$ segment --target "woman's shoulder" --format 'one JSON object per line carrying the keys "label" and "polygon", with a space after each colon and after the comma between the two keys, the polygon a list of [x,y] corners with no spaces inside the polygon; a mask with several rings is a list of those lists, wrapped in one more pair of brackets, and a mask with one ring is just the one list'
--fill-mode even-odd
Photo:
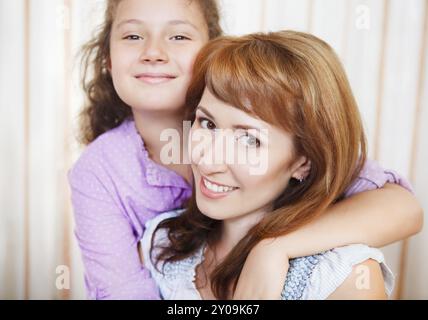
{"label": "woman's shoulder", "polygon": [[166,230],[160,230],[155,234],[154,234],[159,224],[163,221],[170,218],[176,217],[181,214],[185,210],[181,209],[180,210],[176,210],[163,213],[157,215],[153,218],[147,221],[145,225],[145,231],[143,236],[142,241],[143,248],[146,248],[148,252],[150,250],[152,237],[155,236],[155,242],[158,243],[164,238],[167,232]]}
{"label": "woman's shoulder", "polygon": [[[346,246],[339,247],[323,253],[316,256],[317,262],[313,269],[307,285],[303,294],[303,299],[326,299],[344,283],[348,277],[353,276],[354,268],[370,260],[377,262],[380,266],[384,282],[386,295],[391,295],[394,284],[394,276],[392,272],[386,264],[382,252],[378,249],[369,247],[362,244],[355,244]],[[364,277],[364,270],[361,270],[361,276]]]}
{"label": "woman's shoulder", "polygon": [[167,246],[169,242],[168,235],[168,230],[164,229],[160,229],[156,230],[160,223],[170,218],[176,217],[181,214],[184,210],[177,210],[160,214],[145,223],[146,229],[141,241],[141,245],[144,262],[145,267],[150,271],[151,275],[155,280],[160,290],[161,294],[164,299],[199,299],[198,291],[194,288],[193,283],[196,267],[201,262],[203,251],[203,247],[190,257],[178,261],[158,264],[154,258],[163,247]]}

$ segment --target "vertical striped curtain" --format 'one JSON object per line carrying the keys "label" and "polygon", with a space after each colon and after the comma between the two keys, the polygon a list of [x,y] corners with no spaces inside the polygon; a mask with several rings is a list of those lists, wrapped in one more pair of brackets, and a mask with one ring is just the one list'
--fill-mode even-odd
{"label": "vertical striped curtain", "polygon": [[[0,0],[0,237],[0,299],[85,299],[82,262],[73,233],[73,222],[66,173],[82,151],[76,140],[77,132],[77,117],[83,98],[79,85],[79,48],[88,39],[103,15],[105,0]],[[362,113],[369,144],[369,155],[384,166],[398,171],[410,179],[424,208],[428,210],[428,197],[424,197],[424,190],[428,189],[428,172],[424,166],[428,161],[428,0],[219,0],[222,8],[223,27],[230,34],[291,29],[314,33],[333,46],[343,62]],[[428,239],[428,232],[424,231],[409,241],[388,246],[383,250],[392,268],[400,276],[395,298],[428,298],[428,251],[424,245]]]}

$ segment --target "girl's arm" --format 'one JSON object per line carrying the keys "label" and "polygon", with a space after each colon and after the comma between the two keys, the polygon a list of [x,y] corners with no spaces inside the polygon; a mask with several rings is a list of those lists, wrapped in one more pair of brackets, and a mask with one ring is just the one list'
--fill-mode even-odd
{"label": "girl's arm", "polygon": [[85,159],[79,161],[70,172],[69,175],[75,224],[75,234],[81,251],[85,272],[85,282],[88,299],[101,300],[117,300],[125,299],[130,300],[159,299],[158,289],[148,270],[142,268],[137,246],[139,242],[129,221],[121,208],[112,198],[106,186],[99,178],[106,175],[101,170],[102,166],[92,165],[92,157],[90,163]]}
{"label": "girl's arm", "polygon": [[288,259],[303,256],[310,255],[349,244],[360,243],[373,247],[380,247],[410,236],[420,231],[423,219],[423,212],[416,198],[406,189],[397,185],[386,184],[383,188],[357,194],[334,205],[322,215],[310,223],[294,232],[279,238],[263,240],[252,250],[248,257],[240,276],[234,298],[239,299],[277,299],[280,295],[288,268]]}
{"label": "girl's arm", "polygon": [[409,191],[397,185],[387,184],[381,189],[359,193],[332,206],[323,214],[312,222],[296,231],[278,239],[279,247],[287,252],[289,259],[313,254],[328,250],[335,247],[358,243],[365,244],[372,247],[381,247],[406,238],[415,234],[421,230],[423,218],[422,209],[417,200]]}

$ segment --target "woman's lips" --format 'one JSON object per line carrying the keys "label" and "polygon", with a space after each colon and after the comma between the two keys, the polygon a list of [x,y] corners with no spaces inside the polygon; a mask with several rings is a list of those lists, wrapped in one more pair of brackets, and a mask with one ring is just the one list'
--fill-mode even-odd
{"label": "woman's lips", "polygon": [[168,74],[160,73],[143,73],[136,76],[137,79],[146,83],[151,84],[159,84],[168,82],[173,80],[177,77],[176,76]]}
{"label": "woman's lips", "polygon": [[199,186],[202,194],[206,197],[212,199],[218,199],[223,198],[227,196],[231,193],[237,189],[237,188],[233,190],[225,192],[215,192],[207,188],[204,183],[204,179],[205,178],[201,177]]}

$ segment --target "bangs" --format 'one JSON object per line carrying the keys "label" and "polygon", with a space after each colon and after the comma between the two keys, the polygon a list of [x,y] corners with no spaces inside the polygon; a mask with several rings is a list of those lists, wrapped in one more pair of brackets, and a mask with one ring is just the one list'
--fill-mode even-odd
{"label": "bangs", "polygon": [[261,120],[288,130],[292,129],[291,124],[294,120],[296,104],[300,92],[298,83],[289,76],[293,72],[292,63],[284,52],[273,43],[262,41],[252,38],[245,41],[233,41],[227,46],[218,45],[210,56],[205,75],[205,85],[216,98]]}

